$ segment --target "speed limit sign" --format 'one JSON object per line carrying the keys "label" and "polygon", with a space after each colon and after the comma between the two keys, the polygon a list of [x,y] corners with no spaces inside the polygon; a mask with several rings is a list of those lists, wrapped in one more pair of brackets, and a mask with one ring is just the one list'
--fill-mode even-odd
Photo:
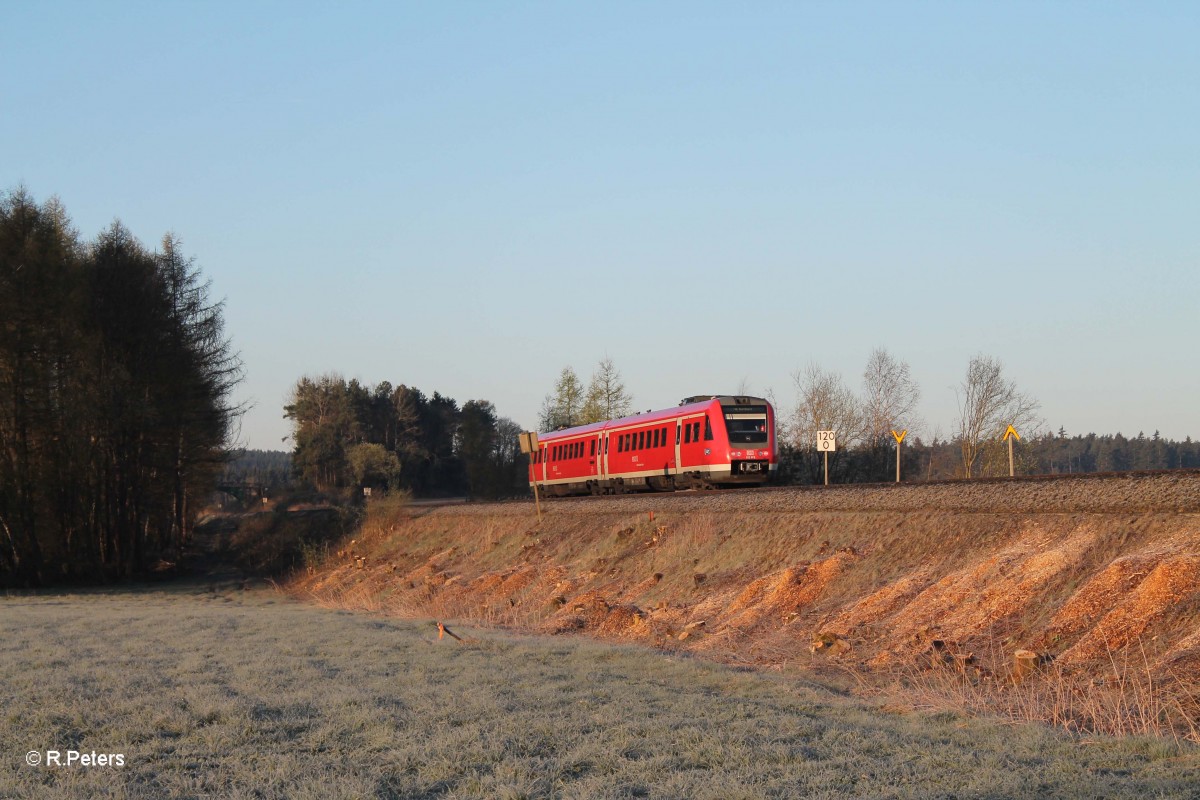
{"label": "speed limit sign", "polygon": [[836,450],[835,443],[835,431],[831,430],[825,431],[817,431],[817,450],[820,452],[833,452]]}

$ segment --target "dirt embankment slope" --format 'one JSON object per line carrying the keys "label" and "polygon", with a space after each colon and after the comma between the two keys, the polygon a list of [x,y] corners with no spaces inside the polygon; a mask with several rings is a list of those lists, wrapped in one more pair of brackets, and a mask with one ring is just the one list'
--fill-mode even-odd
{"label": "dirt embankment slope", "polygon": [[723,660],[767,665],[831,659],[870,669],[939,659],[991,675],[1006,671],[1016,650],[1027,649],[1081,673],[1100,670],[1116,655],[1133,651],[1155,674],[1194,683],[1200,667],[1200,472],[1180,472],[1049,481],[964,482],[932,485],[799,488],[757,492],[703,492],[550,502],[539,525],[531,503],[479,504],[372,512],[354,542],[293,584],[295,590],[334,603],[408,615],[553,633],[580,633],[702,654]]}

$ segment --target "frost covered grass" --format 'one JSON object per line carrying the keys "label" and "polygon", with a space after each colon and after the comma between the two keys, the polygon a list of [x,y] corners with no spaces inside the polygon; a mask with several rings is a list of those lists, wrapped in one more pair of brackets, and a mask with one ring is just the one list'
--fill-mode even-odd
{"label": "frost covered grass", "polygon": [[[630,647],[614,647],[577,638],[526,638],[450,624],[466,641],[438,640],[434,625],[313,607],[268,590],[243,591],[192,584],[138,591],[0,597],[0,797],[210,798],[833,797],[1190,797],[1200,782],[1200,754],[1188,744],[1136,738],[1080,740],[1044,729],[959,716],[891,711],[793,679]],[[52,750],[124,754],[124,767],[30,767],[27,752]]]}

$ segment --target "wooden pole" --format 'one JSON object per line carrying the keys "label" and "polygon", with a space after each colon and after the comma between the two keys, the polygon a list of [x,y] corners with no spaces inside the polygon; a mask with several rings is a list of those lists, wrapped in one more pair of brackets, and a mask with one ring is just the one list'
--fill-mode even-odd
{"label": "wooden pole", "polygon": [[824,483],[827,487],[829,484],[828,461],[828,451],[824,451]]}
{"label": "wooden pole", "polygon": [[896,481],[898,484],[901,480],[901,444],[898,440],[896,450]]}
{"label": "wooden pole", "polygon": [[1014,467],[1013,444],[1013,437],[1008,437],[1007,441],[1008,443],[1008,459],[1009,463],[1010,477],[1014,477]]}
{"label": "wooden pole", "polygon": [[538,487],[538,477],[534,460],[534,454],[531,452],[529,456],[530,465],[534,480],[533,483],[534,487],[535,501],[538,522],[540,523],[541,519],[540,501]]}

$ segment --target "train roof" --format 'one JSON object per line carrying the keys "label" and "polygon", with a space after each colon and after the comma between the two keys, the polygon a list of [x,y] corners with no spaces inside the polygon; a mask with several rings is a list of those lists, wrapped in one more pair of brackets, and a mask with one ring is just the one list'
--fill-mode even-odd
{"label": "train roof", "polygon": [[699,395],[686,398],[676,407],[654,411],[650,411],[616,419],[582,425],[539,434],[539,441],[548,441],[596,433],[609,429],[656,422],[662,420],[672,419],[683,413],[702,410],[714,401],[719,401],[721,405],[769,405],[768,401],[762,398],[746,396],[720,395]]}

